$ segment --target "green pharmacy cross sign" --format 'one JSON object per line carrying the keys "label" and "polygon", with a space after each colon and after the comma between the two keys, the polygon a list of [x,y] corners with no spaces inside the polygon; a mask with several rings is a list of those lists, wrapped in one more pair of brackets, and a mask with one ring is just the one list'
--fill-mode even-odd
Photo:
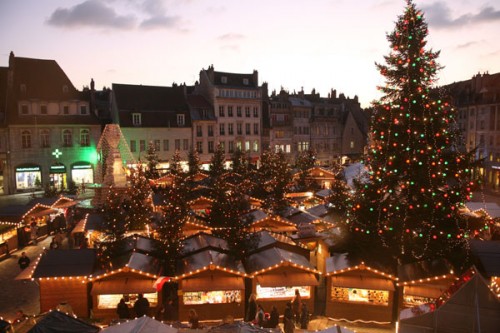
{"label": "green pharmacy cross sign", "polygon": [[53,156],[58,159],[62,154],[61,150],[60,152],[59,149],[55,149],[52,153]]}

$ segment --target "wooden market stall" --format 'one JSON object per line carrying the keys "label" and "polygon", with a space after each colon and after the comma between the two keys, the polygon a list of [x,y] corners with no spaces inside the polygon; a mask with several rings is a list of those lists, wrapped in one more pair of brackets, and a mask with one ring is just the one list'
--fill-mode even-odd
{"label": "wooden market stall", "polygon": [[196,250],[181,258],[180,265],[176,274],[176,280],[178,284],[178,293],[179,297],[178,306],[179,320],[187,322],[189,309],[195,309],[199,315],[201,321],[208,320],[208,321],[219,320],[229,315],[236,319],[244,319],[245,309],[244,301],[245,291],[245,279],[247,275],[241,262],[235,260],[221,249],[211,249],[212,245],[206,246],[197,246]]}
{"label": "wooden market stall", "polygon": [[21,223],[12,222],[4,221],[0,221],[0,258],[5,257],[10,255],[10,252],[18,248],[18,228],[22,227]]}
{"label": "wooden market stall", "polygon": [[256,295],[258,303],[263,305],[265,311],[269,311],[274,304],[280,313],[284,313],[286,303],[292,300],[295,294],[295,290],[299,290],[302,300],[307,306],[310,313],[314,313],[315,297],[315,288],[319,285],[317,276],[321,273],[314,268],[309,261],[307,256],[300,252],[290,249],[286,249],[280,246],[275,246],[271,247],[262,247],[262,250],[252,253],[245,258],[245,267],[248,273],[253,277],[252,284],[252,292]]}
{"label": "wooden market stall", "polygon": [[242,218],[247,221],[247,227],[246,227],[249,231],[256,232],[262,230],[268,230],[274,232],[285,233],[290,234],[296,232],[297,228],[295,224],[286,219],[274,214],[269,213],[261,209],[253,209]]}
{"label": "wooden market stall", "polygon": [[98,318],[104,322],[108,322],[116,317],[116,308],[121,298],[124,298],[126,303],[130,307],[130,311],[134,316],[133,306],[139,294],[143,294],[144,298],[148,299],[150,306],[150,316],[156,315],[157,310],[157,306],[162,304],[161,292],[155,288],[155,283],[161,275],[163,266],[160,257],[156,240],[140,236],[131,236],[114,243],[114,247],[110,259],[93,274],[92,280],[92,288],[90,292],[92,300],[92,309],[94,317]]}
{"label": "wooden market stall", "polygon": [[443,292],[447,290],[452,283],[458,279],[454,273],[452,266],[446,259],[438,258],[431,261],[422,261],[404,265],[398,267],[398,281],[397,285],[400,290],[399,295],[398,308],[408,308],[432,302],[436,299],[441,296]]}
{"label": "wooden market stall", "polygon": [[395,275],[373,268],[360,261],[350,261],[345,253],[339,254],[337,253],[327,259],[326,266],[326,283],[327,287],[326,310],[326,315],[335,319],[340,320],[344,319],[354,321],[356,320],[379,323],[389,323],[393,322],[393,308],[395,300],[395,283],[398,279]]}
{"label": "wooden market stall", "polygon": [[70,306],[74,314],[79,317],[89,317],[90,311],[90,300],[88,291],[90,284],[90,278],[94,272],[96,261],[96,252],[92,249],[70,249],[66,250],[52,250],[42,254],[39,258],[32,260],[32,265],[21,272],[16,279],[32,279],[36,280],[39,286],[40,296],[40,312],[45,312],[57,308],[61,303],[65,303]]}

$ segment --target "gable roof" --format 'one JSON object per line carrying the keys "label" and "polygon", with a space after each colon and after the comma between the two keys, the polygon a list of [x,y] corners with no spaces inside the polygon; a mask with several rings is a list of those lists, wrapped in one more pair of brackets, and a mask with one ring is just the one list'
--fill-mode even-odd
{"label": "gable roof", "polygon": [[442,258],[437,258],[433,260],[428,260],[416,262],[400,266],[397,267],[398,273],[398,277],[401,284],[408,281],[413,281],[423,279],[432,278],[440,276],[444,276],[453,275],[453,267],[446,259]]}
{"label": "gable roof", "polygon": [[74,277],[78,276],[83,277],[89,276],[93,274],[97,258],[96,253],[94,249],[67,249],[63,250],[51,250],[42,255],[32,275],[32,278],[63,277]]}
{"label": "gable roof", "polygon": [[470,239],[469,242],[471,251],[477,262],[478,268],[485,273],[487,277],[494,277],[492,276],[500,277],[500,241],[485,241]]}
{"label": "gable roof", "polygon": [[306,257],[300,254],[290,251],[275,247],[249,255],[245,260],[245,267],[247,271],[252,274],[258,273],[269,269],[285,265],[290,265],[309,271],[316,272],[315,269]]}
{"label": "gable roof", "polygon": [[203,251],[194,253],[184,257],[183,259],[179,261],[177,270],[176,271],[176,276],[179,277],[179,276],[183,277],[195,274],[205,270],[216,269],[227,271],[234,274],[242,275],[246,275],[245,269],[240,261],[225,253],[216,250],[208,249]]}
{"label": "gable roof", "polygon": [[188,255],[202,251],[206,250],[211,249],[219,251],[227,251],[228,249],[227,241],[212,235],[207,234],[203,232],[201,232],[186,238],[183,241],[183,254]]}

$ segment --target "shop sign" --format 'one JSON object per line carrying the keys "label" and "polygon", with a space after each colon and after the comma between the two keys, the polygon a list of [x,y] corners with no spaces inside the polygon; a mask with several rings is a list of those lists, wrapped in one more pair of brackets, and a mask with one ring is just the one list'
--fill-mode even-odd
{"label": "shop sign", "polygon": [[16,172],[34,172],[39,171],[41,170],[39,166],[34,166],[30,167],[20,167],[16,168]]}
{"label": "shop sign", "polygon": [[63,165],[54,165],[50,166],[50,172],[53,173],[65,173],[66,171],[66,167]]}
{"label": "shop sign", "polygon": [[79,165],[75,165],[71,168],[74,169],[92,169],[92,165],[90,164],[77,164]]}

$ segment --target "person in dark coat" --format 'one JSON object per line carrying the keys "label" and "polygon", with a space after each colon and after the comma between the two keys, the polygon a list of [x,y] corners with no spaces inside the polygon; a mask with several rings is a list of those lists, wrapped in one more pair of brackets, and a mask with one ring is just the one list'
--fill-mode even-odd
{"label": "person in dark coat", "polygon": [[125,302],[125,300],[126,299],[122,298],[121,299],[117,306],[117,313],[120,319],[129,319],[130,317],[130,312],[128,306]]}
{"label": "person in dark coat", "polygon": [[22,252],[21,256],[18,261],[18,264],[21,270],[23,270],[29,266],[30,265],[30,261],[29,257],[26,256],[26,252]]}
{"label": "person in dark coat", "polygon": [[294,323],[294,315],[291,302],[287,302],[284,314],[283,322],[284,324],[284,332],[287,333],[293,333],[295,328]]}
{"label": "person in dark coat", "polygon": [[300,325],[301,329],[307,329],[309,321],[309,312],[307,308],[307,306],[305,302],[302,302],[301,313],[300,321]]}
{"label": "person in dark coat", "polygon": [[297,325],[300,321],[300,317],[301,311],[300,313],[301,307],[301,302],[302,304],[300,293],[298,289],[295,289],[295,295],[292,301],[292,306],[294,317],[295,323],[297,323]]}
{"label": "person in dark coat", "polygon": [[265,327],[268,328],[275,328],[278,326],[279,322],[279,313],[276,306],[273,305],[270,313],[270,317],[268,321],[265,323]]}
{"label": "person in dark coat", "polygon": [[263,308],[261,304],[258,304],[257,309],[258,309],[257,312],[254,323],[260,327],[263,327],[264,325],[265,317],[265,313]]}
{"label": "person in dark coat", "polygon": [[197,313],[195,309],[190,309],[189,311],[188,318],[188,322],[191,329],[196,329],[200,328],[199,322],[199,318]]}
{"label": "person in dark coat", "polygon": [[246,323],[247,322],[251,322],[255,320],[256,312],[257,314],[257,307],[256,298],[255,294],[251,294],[248,301],[248,306],[245,318]]}
{"label": "person in dark coat", "polygon": [[150,306],[149,302],[145,297],[144,299],[143,294],[138,294],[138,298],[136,301],[134,305],[134,309],[137,317],[142,317],[140,316],[148,315]]}

